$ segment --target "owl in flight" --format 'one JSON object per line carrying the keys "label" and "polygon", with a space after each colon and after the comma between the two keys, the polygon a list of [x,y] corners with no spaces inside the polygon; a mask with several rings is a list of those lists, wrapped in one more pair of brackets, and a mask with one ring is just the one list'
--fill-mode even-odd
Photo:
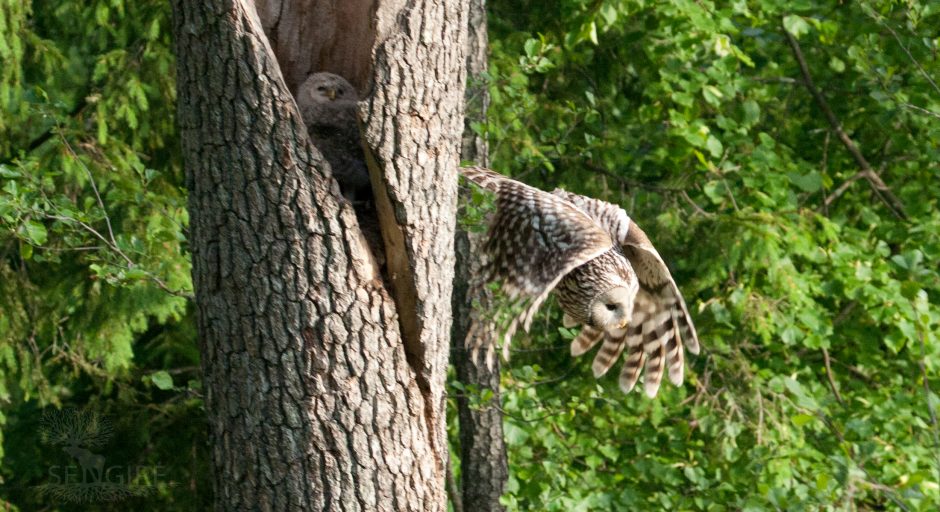
{"label": "owl in flight", "polygon": [[627,393],[635,387],[645,361],[644,390],[650,398],[657,394],[664,371],[668,368],[669,380],[678,386],[683,382],[683,341],[691,353],[699,354],[699,342],[686,305],[666,265],[643,231],[616,205],[557,189],[550,194],[484,168],[460,168],[463,175],[484,189],[496,194],[496,208],[483,249],[485,254],[481,277],[487,281],[502,281],[501,290],[512,300],[525,305],[524,310],[509,323],[503,342],[504,350],[518,326],[528,330],[535,313],[553,289],[564,312],[564,326],[585,325],[570,347],[572,355],[577,357],[603,341],[591,367],[598,378],[609,370],[625,349],[628,353],[619,379],[620,388]]}
{"label": "owl in flight", "polygon": [[344,78],[336,74],[325,72],[318,72],[309,76],[297,91],[296,99],[309,135],[317,149],[321,152],[327,161],[343,195],[354,202],[371,200],[371,189],[369,176],[361,143],[361,138],[357,121],[357,106],[358,96],[354,87]]}

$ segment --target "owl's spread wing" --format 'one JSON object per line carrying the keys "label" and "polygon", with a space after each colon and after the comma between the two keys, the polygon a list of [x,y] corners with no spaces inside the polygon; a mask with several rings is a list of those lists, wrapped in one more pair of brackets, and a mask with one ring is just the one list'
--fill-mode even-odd
{"label": "owl's spread wing", "polygon": [[663,373],[667,366],[670,381],[678,385],[683,381],[683,342],[691,353],[698,354],[700,347],[696,332],[686,305],[676,284],[663,260],[644,232],[629,217],[623,209],[613,204],[556,189],[553,194],[566,200],[579,208],[605,228],[620,247],[636,273],[640,286],[634,305],[633,316],[624,341],[629,349],[620,380],[620,386],[627,393],[636,385],[644,359],[646,363],[644,387],[647,394],[652,397],[657,393]]}
{"label": "owl's spread wing", "polygon": [[571,271],[614,247],[614,243],[609,234],[587,214],[564,198],[542,191],[483,168],[468,167],[460,169],[463,175],[483,188],[496,194],[496,210],[484,247],[486,258],[483,268],[484,279],[502,281],[502,289],[511,299],[528,302],[523,312],[510,322],[504,340],[504,349],[519,324],[527,331],[534,314],[560,280]]}

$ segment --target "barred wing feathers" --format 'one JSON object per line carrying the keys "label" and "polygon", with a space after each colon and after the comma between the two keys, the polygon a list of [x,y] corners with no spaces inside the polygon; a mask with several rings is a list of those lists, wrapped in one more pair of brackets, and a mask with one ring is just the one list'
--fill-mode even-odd
{"label": "barred wing feathers", "polygon": [[561,279],[571,271],[614,247],[611,235],[586,213],[563,197],[557,196],[503,176],[488,169],[477,167],[463,167],[459,170],[466,177],[483,188],[496,194],[496,209],[484,247],[485,259],[482,271],[484,280],[498,280],[502,282],[502,290],[512,299],[526,304],[524,311],[511,321],[504,336],[504,350],[518,326],[527,331],[535,313]]}

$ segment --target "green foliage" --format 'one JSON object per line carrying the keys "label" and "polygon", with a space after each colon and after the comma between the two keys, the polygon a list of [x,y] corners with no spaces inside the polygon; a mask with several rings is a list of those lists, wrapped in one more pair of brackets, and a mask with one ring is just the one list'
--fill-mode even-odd
{"label": "green foliage", "polygon": [[87,407],[113,418],[117,429],[113,442],[102,449],[111,465],[163,467],[157,492],[146,500],[159,508],[172,502],[184,510],[205,508],[209,474],[192,472],[205,464],[203,411],[198,389],[198,355],[190,305],[190,264],[186,246],[186,198],[176,139],[174,66],[169,30],[169,5],[160,1],[101,0],[90,2],[0,2],[0,181],[0,423],[4,437],[0,481],[9,486],[2,497],[21,509],[38,509],[43,502],[30,489],[49,480],[48,468],[63,462],[61,450],[41,446],[35,427],[44,411],[66,407]]}
{"label": "green foliage", "polygon": [[[518,340],[503,383],[512,480],[504,500],[510,510],[768,510],[851,509],[936,510],[940,504],[940,456],[935,418],[940,367],[940,281],[935,263],[940,255],[940,179],[940,69],[937,26],[940,10],[935,2],[748,2],[520,0],[491,3],[491,103],[488,131],[495,168],[543,188],[561,187],[619,203],[647,231],[672,268],[694,316],[705,352],[688,360],[687,383],[680,389],[665,386],[656,400],[620,393],[611,375],[595,383],[586,360],[570,361],[558,311],[534,327],[529,340]],[[806,88],[784,30],[797,36],[812,77],[849,136],[904,205],[908,220],[899,219],[867,182]]]}

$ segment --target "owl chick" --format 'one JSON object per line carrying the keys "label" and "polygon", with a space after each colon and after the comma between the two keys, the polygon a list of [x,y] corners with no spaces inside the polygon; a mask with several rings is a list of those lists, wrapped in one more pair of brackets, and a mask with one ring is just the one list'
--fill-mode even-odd
{"label": "owl chick", "polygon": [[683,341],[692,354],[699,353],[699,342],[685,303],[666,265],[643,231],[631,221],[624,210],[612,204],[556,189],[551,194],[480,167],[460,168],[463,175],[486,190],[496,193],[496,208],[483,249],[486,257],[482,269],[482,279],[502,281],[501,289],[510,299],[525,305],[523,311],[509,322],[503,342],[505,348],[518,326],[528,330],[535,312],[554,289],[564,313],[564,326],[585,325],[570,347],[573,356],[581,355],[603,340],[592,366],[595,378],[605,374],[625,349],[628,353],[618,383],[626,393],[634,389],[645,361],[644,390],[650,398],[657,394],[664,371],[668,368],[669,380],[678,386],[683,382]]}
{"label": "owl chick", "polygon": [[314,144],[326,159],[343,195],[352,201],[367,201],[371,199],[371,189],[369,176],[361,144],[361,138],[357,122],[357,93],[354,87],[342,77],[329,72],[318,72],[309,76],[297,91],[296,99],[309,135]]}
{"label": "owl chick", "polygon": [[365,160],[357,118],[357,92],[347,80],[333,73],[319,72],[309,76],[297,91],[296,99],[311,140],[327,161],[343,196],[351,202],[360,228],[359,232],[370,250],[377,274],[381,274],[385,264],[385,256],[377,211],[375,207],[369,175]]}

